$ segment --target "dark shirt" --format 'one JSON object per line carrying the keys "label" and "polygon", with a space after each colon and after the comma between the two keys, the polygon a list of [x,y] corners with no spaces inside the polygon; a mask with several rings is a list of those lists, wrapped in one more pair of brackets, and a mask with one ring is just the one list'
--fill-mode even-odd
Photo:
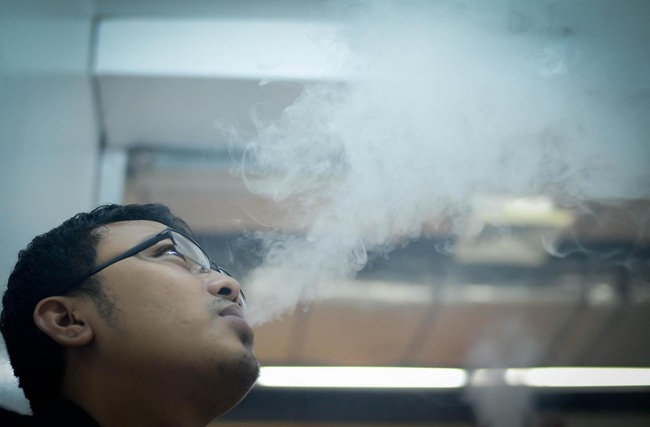
{"label": "dark shirt", "polygon": [[20,415],[5,409],[0,408],[0,425],[8,427],[42,427],[46,426],[51,427],[68,427],[72,426],[77,427],[100,427],[98,423],[92,418],[82,409],[73,403],[66,400],[58,400],[47,408],[32,416]]}
{"label": "dark shirt", "polygon": [[0,425],[9,427],[20,426],[27,426],[30,418],[29,416],[19,414],[5,408],[0,407]]}

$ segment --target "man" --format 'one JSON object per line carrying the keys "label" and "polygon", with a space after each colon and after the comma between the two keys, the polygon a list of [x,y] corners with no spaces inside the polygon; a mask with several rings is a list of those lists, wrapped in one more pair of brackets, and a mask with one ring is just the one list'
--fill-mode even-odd
{"label": "man", "polygon": [[107,205],[75,216],[49,232],[37,237],[20,254],[4,295],[0,324],[12,365],[34,413],[26,425],[175,426],[203,426],[233,407],[246,395],[258,376],[259,367],[252,350],[253,332],[242,316],[243,299],[238,282],[210,260],[203,250],[191,239],[189,227],[162,205]]}

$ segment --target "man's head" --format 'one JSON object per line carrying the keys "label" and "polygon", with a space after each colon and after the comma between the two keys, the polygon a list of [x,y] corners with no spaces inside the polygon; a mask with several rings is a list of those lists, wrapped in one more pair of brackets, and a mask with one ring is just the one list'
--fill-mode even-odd
{"label": "man's head", "polygon": [[[257,363],[252,352],[252,332],[240,316],[240,291],[238,282],[221,272],[193,266],[173,237],[189,242],[182,236],[190,234],[189,227],[162,205],[109,205],[75,216],[49,232],[37,237],[22,251],[8,282],[0,324],[15,373],[34,411],[38,411],[64,391],[88,380],[87,375],[75,375],[79,366],[89,367],[103,381],[114,379],[124,382],[132,379],[133,384],[121,384],[125,389],[136,388],[164,390],[166,379],[174,383],[166,393],[172,401],[175,393],[184,393],[194,399],[214,399],[215,382],[218,383],[220,402],[213,402],[217,412],[224,412],[245,395],[257,376]],[[146,241],[151,244],[93,274],[93,270]],[[168,228],[181,233],[161,233]]]}

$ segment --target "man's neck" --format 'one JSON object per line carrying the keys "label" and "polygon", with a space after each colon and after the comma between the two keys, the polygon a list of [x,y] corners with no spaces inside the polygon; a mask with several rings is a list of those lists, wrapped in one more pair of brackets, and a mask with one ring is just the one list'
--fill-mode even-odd
{"label": "man's neck", "polygon": [[78,405],[103,427],[124,426],[195,426],[200,427],[204,426],[215,417],[214,398],[209,402],[209,389],[202,389],[195,384],[182,384],[178,382],[172,385],[169,377],[165,377],[165,373],[159,373],[156,378],[147,379],[141,375],[106,375],[102,372],[82,370],[84,372],[66,372],[62,390],[62,397]]}

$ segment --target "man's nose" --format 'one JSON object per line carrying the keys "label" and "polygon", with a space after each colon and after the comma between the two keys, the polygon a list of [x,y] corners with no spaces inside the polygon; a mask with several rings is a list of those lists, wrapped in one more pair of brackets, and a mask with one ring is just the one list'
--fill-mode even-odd
{"label": "man's nose", "polygon": [[210,294],[219,297],[223,297],[239,304],[241,304],[240,298],[240,293],[241,287],[237,280],[227,275],[215,271],[211,274],[207,284],[207,289]]}

